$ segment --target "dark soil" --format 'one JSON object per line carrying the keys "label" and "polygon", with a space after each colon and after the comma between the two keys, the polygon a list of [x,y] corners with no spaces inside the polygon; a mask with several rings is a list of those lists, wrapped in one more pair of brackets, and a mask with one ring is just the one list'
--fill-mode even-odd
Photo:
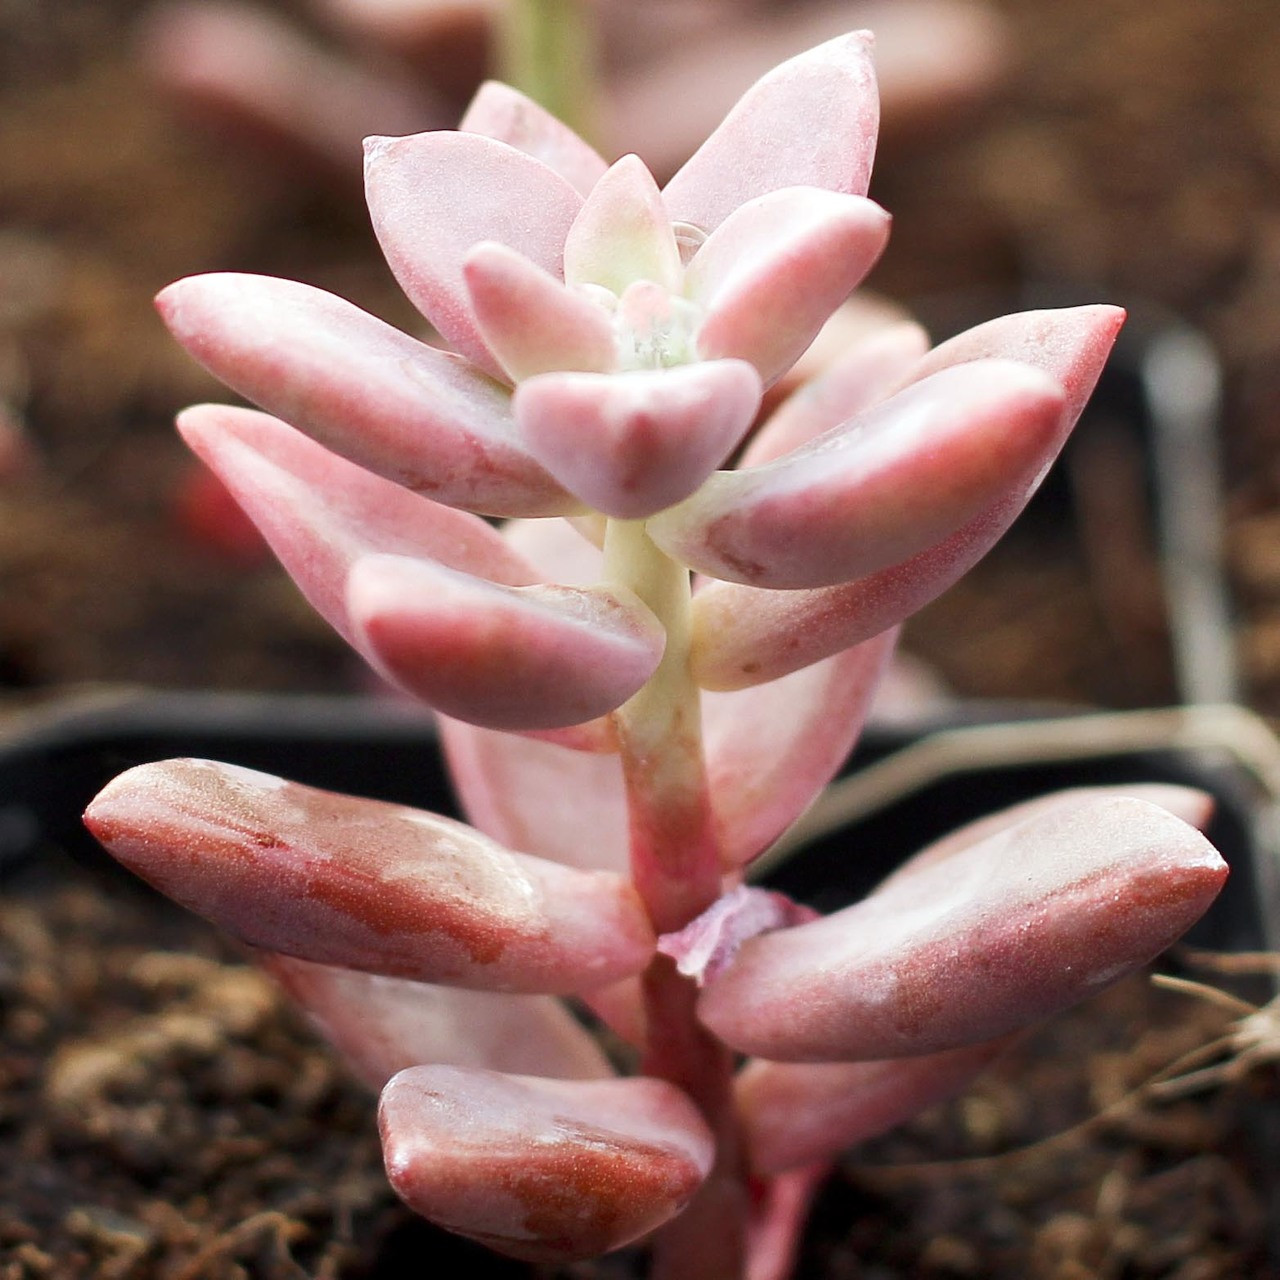
{"label": "dark soil", "polygon": [[[62,886],[25,890],[0,903],[0,1272],[4,1280],[294,1280],[418,1275],[427,1264],[444,1276],[486,1264],[478,1252],[436,1234],[398,1208],[382,1176],[371,1098],[334,1061],[272,984],[212,931],[137,890],[92,879],[68,864]],[[1227,1016],[1209,1006],[1154,989],[1140,976],[1051,1024],[999,1061],[967,1096],[860,1150],[820,1196],[799,1276],[820,1280],[871,1277],[989,1277],[1004,1280],[1145,1277],[1209,1280],[1280,1275],[1269,1253],[1280,1193],[1273,1158],[1279,1100],[1273,1073],[1263,1071],[1191,1099],[1157,1103],[1132,1092],[1185,1053],[1223,1033]],[[561,1272],[563,1279],[630,1275],[623,1268]],[[496,1261],[495,1277],[525,1277],[526,1269]]]}
{"label": "dark soil", "polygon": [[[169,426],[177,407],[222,394],[164,335],[148,300],[170,278],[204,269],[248,269],[310,280],[401,324],[411,317],[375,253],[361,211],[343,195],[286,177],[197,135],[173,116],[137,71],[128,39],[142,0],[0,1],[0,410],[24,425],[27,465],[0,483],[0,692],[13,705],[89,682],[286,691],[356,688],[356,665],[273,567],[191,517],[190,467]],[[159,904],[55,861],[60,887],[6,885],[0,909],[0,1279],[183,1280],[363,1276],[381,1247],[408,1241],[410,1265],[462,1271],[396,1207],[381,1175],[370,1100],[310,1037],[300,1020],[227,944]],[[1280,711],[1280,70],[1280,9],[1273,1],[1003,0],[1022,58],[1003,101],[959,129],[882,152],[874,193],[896,216],[893,246],[873,283],[934,317],[977,319],[1013,308],[1030,284],[1049,281],[1063,297],[1159,303],[1209,332],[1226,365],[1229,565],[1248,702],[1268,714]],[[820,1202],[804,1277],[1217,1278],[1280,1275],[1267,1244],[1277,1228],[1273,1069],[1191,1099],[1121,1110],[1070,1138],[1018,1152],[1101,1111],[1183,1052],[1221,1033],[1224,1014],[1134,981],[1051,1027],[997,1067],[970,1096],[861,1151]],[[1076,509],[1059,494],[955,590],[912,622],[907,641],[962,693],[1130,705],[1174,698],[1153,556],[1140,519],[1122,555],[1101,565],[1079,549]],[[1081,462],[1082,485],[1136,511],[1143,496],[1104,466]]]}

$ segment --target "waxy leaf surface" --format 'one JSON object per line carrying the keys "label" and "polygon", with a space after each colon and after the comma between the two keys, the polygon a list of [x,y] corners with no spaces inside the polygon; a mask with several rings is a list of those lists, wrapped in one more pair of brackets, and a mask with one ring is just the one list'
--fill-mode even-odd
{"label": "waxy leaf surface", "polygon": [[357,464],[445,504],[492,515],[544,515],[571,512],[576,505],[521,446],[512,422],[508,391],[453,354],[432,348],[335,296],[303,284],[261,276],[225,273],[181,279],[158,294],[157,307],[176,338],[211,372],[248,399]]}
{"label": "waxy leaf surface", "polygon": [[[846,422],[901,387],[908,371],[915,368],[928,349],[928,336],[920,326],[911,322],[888,323],[869,333],[855,334],[843,349],[804,380],[788,395],[748,442],[738,466],[745,469],[771,462]],[[830,323],[841,328],[852,322],[839,312]],[[826,343],[825,333],[816,341]],[[795,377],[802,365],[790,375]]]}
{"label": "waxy leaf surface", "polygon": [[581,293],[570,288],[514,251],[493,242],[480,242],[464,260],[463,273],[475,319],[487,343],[511,380],[517,382],[540,373],[567,371],[607,373],[616,365],[615,339],[607,311]]}
{"label": "waxy leaf surface", "polygon": [[[1035,485],[1014,484],[986,509],[939,542],[900,563],[838,585],[784,592],[725,582],[710,582],[695,596],[693,666],[696,678],[708,689],[735,689],[777,678],[893,627],[952,585],[996,543],[1024,507]],[[1006,317],[960,335],[928,355],[904,382],[977,359],[1016,359],[1050,375],[1067,396],[1056,429],[1060,449],[1097,380],[1125,315],[1113,307],[1083,307]]]}
{"label": "waxy leaf surface", "polygon": [[1143,965],[1180,936],[1206,910],[1226,876],[1225,863],[1197,831],[1153,804],[1126,798],[1088,798],[1049,810],[940,858],[907,865],[863,901],[814,923],[762,936],[745,944],[729,968],[702,992],[699,1016],[734,1049],[781,1061],[849,1061],[932,1053],[995,1038],[1059,1011]]}
{"label": "waxy leaf surface", "polygon": [[376,138],[366,140],[366,195],[374,227],[388,264],[407,295],[455,349],[487,373],[500,377],[501,369],[477,329],[463,278],[463,261],[473,246],[482,241],[496,241],[517,251],[553,275],[563,279],[563,249],[567,233],[583,203],[582,198],[566,180],[544,164],[511,146],[475,133],[433,132],[398,139]]}
{"label": "waxy leaf surface", "polygon": [[753,198],[784,187],[808,186],[857,195],[866,194],[874,156],[879,110],[869,33],[861,32],[839,37],[784,62],[749,88],[726,117],[664,188],[664,199],[672,217],[711,232],[737,208]]}
{"label": "waxy leaf surface", "polygon": [[479,517],[429,501],[332,453],[279,420],[255,411],[229,406],[209,405],[190,408],[178,416],[178,428],[190,447],[220,479],[263,534],[273,551],[318,612],[350,643],[356,642],[346,602],[347,578],[353,564],[361,557],[381,553],[430,559],[443,566],[512,586],[533,584],[537,571],[491,526]]}
{"label": "waxy leaf surface", "polygon": [[707,312],[696,337],[702,359],[739,358],[751,362],[768,385],[778,378],[803,354],[830,316],[868,272],[888,241],[889,215],[868,199],[814,188],[789,188],[759,197],[734,211],[693,256],[685,284],[686,294]]}
{"label": "waxy leaf surface", "polygon": [[448,715],[486,727],[509,730],[550,729],[583,723],[612,711],[641,688],[660,662],[666,633],[640,600],[628,593],[557,586],[504,587],[415,558],[371,555],[354,564],[348,583],[347,608],[360,650],[387,679]]}
{"label": "waxy leaf surface", "polygon": [[1056,454],[1063,395],[1056,383],[1039,371],[1013,362],[984,361],[939,373],[778,460],[755,469],[716,473],[693,497],[649,522],[650,537],[676,559],[716,578],[775,589],[827,587],[895,565],[939,542],[1011,491],[1029,495]]}
{"label": "waxy leaf surface", "polygon": [[589,1257],[618,1248],[666,1222],[684,1207],[711,1168],[715,1141],[693,1104],[672,1085],[653,1079],[565,1082],[425,1065],[398,1074],[384,1089],[379,1116],[388,1175],[394,1188],[412,1209],[440,1225],[512,1256],[536,1262],[559,1262]]}
{"label": "waxy leaf surface", "polygon": [[1007,1045],[1006,1038],[937,1053],[885,1061],[797,1063],[751,1060],[735,1078],[734,1094],[753,1171],[768,1176],[835,1158],[845,1150],[889,1130],[932,1105],[960,1093]]}
{"label": "waxy leaf surface", "polygon": [[502,142],[538,160],[566,180],[584,198],[608,169],[605,161],[571,129],[523,93],[503,83],[490,81],[480,86],[458,126],[461,131],[478,133]]}
{"label": "waxy leaf surface", "polygon": [[613,165],[591,191],[569,231],[564,248],[564,279],[570,286],[596,285],[620,297],[633,282],[648,281],[674,292],[681,284],[683,268],[673,229],[658,188],[641,159],[630,154]]}
{"label": "waxy leaf surface", "polygon": [[559,994],[603,984],[645,968],[655,943],[639,899],[627,881],[607,873],[586,873],[505,849],[462,823],[404,806],[337,795],[231,765],[195,760],[175,760],[137,767],[119,776],[95,798],[84,818],[92,833],[122,862],[164,893],[255,946],[324,964],[480,989]]}
{"label": "waxy leaf surface", "polygon": [[596,510],[619,519],[640,519],[688,497],[726,459],[754,421],[763,389],[758,375],[749,363],[737,359],[701,362],[670,369],[599,375],[587,373],[549,373],[522,383],[514,396],[515,415],[525,443],[548,471],[577,498]]}

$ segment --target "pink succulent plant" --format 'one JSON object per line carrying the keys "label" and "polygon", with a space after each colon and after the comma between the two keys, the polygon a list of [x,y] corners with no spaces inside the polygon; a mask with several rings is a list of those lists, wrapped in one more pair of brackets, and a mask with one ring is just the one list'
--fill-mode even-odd
{"label": "pink succulent plant", "polygon": [[[866,197],[878,116],[869,37],[854,33],[797,56],[762,79],[662,191],[634,156],[611,165],[533,103],[497,83],[482,88],[459,130],[369,142],[366,185],[376,233],[401,284],[451,349],[427,345],[312,287],[258,276],[204,275],[171,285],[158,302],[174,334],[208,368],[266,411],[207,405],[184,412],[179,429],[253,518],[310,601],[384,677],[434,707],[468,824],[397,805],[334,795],[224,764],[180,759],[131,769],[94,800],[86,821],[111,851],[151,882],[247,941],[381,1096],[388,1175],[411,1207],[444,1226],[523,1259],[583,1258],[652,1235],[655,1276],[784,1277],[809,1188],[837,1152],[961,1088],[1010,1036],[1149,961],[1202,914],[1226,868],[1197,830],[1208,801],[1176,787],[1064,793],[976,823],[918,855],[863,901],[822,919],[779,895],[743,886],[746,869],[831,779],[856,738],[902,619],[953,582],[1002,534],[1043,476],[1089,395],[1123,317],[1109,306],[1005,316],[929,350],[920,329],[905,323],[855,342],[759,423],[762,398],[804,352],[883,249],[889,218]],[[637,1070],[623,1075],[569,1009],[587,1007],[636,1047]]]}

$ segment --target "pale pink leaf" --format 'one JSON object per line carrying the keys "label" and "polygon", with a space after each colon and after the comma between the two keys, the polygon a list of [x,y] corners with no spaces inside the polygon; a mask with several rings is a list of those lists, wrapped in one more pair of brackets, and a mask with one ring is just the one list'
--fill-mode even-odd
{"label": "pale pink leaf", "polygon": [[767,385],[785,373],[806,350],[826,322],[868,272],[888,241],[889,217],[879,206],[864,198],[804,186],[771,192],[736,209],[710,236],[689,263],[685,294],[706,310],[696,341],[702,359],[735,357],[751,361]]}
{"label": "pale pink leaf", "polygon": [[1226,876],[1226,864],[1199,833],[1166,811],[1140,800],[1104,796],[1053,808],[916,869],[896,875],[861,902],[812,924],[764,935],[744,945],[733,964],[701,993],[700,1017],[713,1032],[738,1051],[783,1061],[851,1061],[932,1053],[993,1039],[1056,1013],[1140,967],[1177,939],[1206,910]]}
{"label": "pale pink leaf", "polygon": [[601,1079],[615,1074],[595,1039],[556,998],[453,988],[314,963],[276,953],[261,953],[257,959],[306,1013],[321,1034],[344,1056],[359,1078],[379,1090],[393,1074],[413,1065],[436,1063],[567,1079]]}
{"label": "pale pink leaf", "polygon": [[576,999],[624,1042],[643,1049],[647,1042],[647,1022],[643,981],[641,977],[634,977],[578,994]]}
{"label": "pale pink leaf", "polygon": [[255,946],[324,964],[479,989],[558,995],[604,984],[644,969],[655,941],[638,897],[628,882],[607,872],[587,873],[504,848],[463,823],[408,807],[321,791],[235,766],[195,760],[175,760],[136,767],[118,777],[94,799],[84,818],[91,831],[119,860],[164,893]]}
{"label": "pale pink leaf", "polygon": [[707,690],[738,690],[777,679],[859,644],[897,625],[949,588],[996,544],[1022,509],[1026,498],[1017,492],[974,519],[946,539],[905,562],[835,587],[782,592],[726,582],[709,582],[695,595],[692,667],[695,678]]}
{"label": "pale pink leaf", "polygon": [[[733,689],[777,678],[895,626],[949,587],[982,557],[1010,526],[1031,495],[1017,487],[942,541],[902,563],[838,586],[783,593],[727,583],[711,583],[695,600],[693,667],[704,688]],[[991,322],[940,347],[958,361],[985,359],[998,349],[1048,373],[1066,390],[1067,398],[1058,432],[1063,443],[1095,384],[1125,316],[1112,307],[1088,307],[1052,312],[1035,312]]]}
{"label": "pale pink leaf", "polygon": [[1035,817],[1040,817],[1054,810],[1069,810],[1086,801],[1109,798],[1125,798],[1145,801],[1162,809],[1199,830],[1204,829],[1213,813],[1215,801],[1209,793],[1181,785],[1156,783],[1132,783],[1070,788],[1041,795],[974,820],[951,832],[922,849],[882,882],[882,888],[898,878],[911,876],[934,863],[949,858],[968,847]]}
{"label": "pale pink leaf", "polygon": [[699,362],[676,368],[605,375],[580,373],[546,374],[521,383],[514,400],[517,421],[530,450],[569,491],[595,510],[620,519],[640,519],[688,497],[725,460],[753,423],[763,389],[758,374],[743,360]]}
{"label": "pale pink leaf", "polygon": [[574,867],[626,872],[628,865],[628,825],[621,765],[618,755],[589,754],[558,745],[480,728],[442,716],[440,723],[442,741],[457,796],[470,822],[498,842]]}
{"label": "pale pink leaf", "polygon": [[794,1280],[796,1264],[814,1198],[830,1173],[830,1166],[824,1163],[794,1170],[760,1181],[760,1186],[753,1186],[753,1199],[747,1227],[747,1260],[745,1280]]}
{"label": "pale pink leaf", "polygon": [[611,372],[617,362],[615,338],[608,313],[582,293],[569,288],[519,254],[493,242],[481,242],[464,260],[463,273],[476,321],[486,342],[513,383],[541,373],[567,370],[600,373]]}
{"label": "pale pink leaf", "polygon": [[1123,309],[1108,305],[1088,305],[1071,308],[1030,311],[1001,316],[965,331],[933,348],[903,380],[903,386],[959,364],[992,358],[1014,360],[1042,370],[1057,381],[1066,395],[1064,418],[1073,425],[1089,398],[1126,317]]}
{"label": "pale pink leaf", "polygon": [[458,126],[463,131],[478,133],[505,143],[535,158],[561,176],[585,198],[607,170],[606,162],[572,130],[523,93],[503,83],[489,80],[480,86]]}
{"label": "pale pink leaf", "polygon": [[680,252],[658,186],[640,158],[629,154],[615,163],[593,188],[568,233],[564,247],[564,280],[572,286],[595,285],[621,297],[628,286],[643,279],[671,291],[678,290],[683,274]]}
{"label": "pale pink leaf", "polygon": [[744,94],[725,119],[665,187],[663,195],[672,218],[711,231],[748,200],[784,187],[812,186],[849,194],[865,195],[872,167],[879,113],[869,33],[844,35],[796,56],[770,71]]}
{"label": "pale pink leaf", "polygon": [[557,172],[516,148],[472,132],[430,132],[397,139],[373,138],[366,141],[366,194],[375,231],[391,269],[408,296],[453,347],[485,371],[498,377],[500,369],[477,329],[463,279],[462,262],[477,243],[492,240],[510,247],[561,279],[564,240],[583,199]]}
{"label": "pale pink leaf", "polygon": [[284,423],[254,410],[207,404],[186,410],[178,418],[178,428],[191,448],[219,478],[256,525],[311,604],[347,641],[355,643],[346,603],[346,580],[351,566],[359,557],[378,552],[435,559],[443,565],[512,586],[532,584],[539,575],[494,528],[476,516],[434,503],[334,455]]}
{"label": "pale pink leaf", "polygon": [[661,624],[635,596],[620,590],[541,586],[509,588],[420,559],[377,555],[356,561],[348,578],[347,610],[359,650],[386,679],[447,715],[486,727],[510,730],[551,729],[580,724],[612,711],[640,689],[657,668],[666,640]]}
{"label": "pale pink leaf", "polygon": [[934,1104],[960,1093],[1008,1045],[1007,1037],[952,1050],[910,1058],[860,1062],[785,1063],[750,1060],[735,1080],[735,1096],[753,1172],[763,1176],[773,1176],[834,1158],[848,1148],[882,1134]]}
{"label": "pale pink leaf", "polygon": [[529,455],[513,429],[509,392],[449,353],[429,347],[333,295],[300,283],[261,276],[224,273],[182,279],[161,292],[156,303],[171,332],[199,362],[238,392],[355,463],[443,503],[489,514],[542,515],[573,511],[575,504]]}
{"label": "pale pink leaf", "polygon": [[[809,378],[803,380],[769,417],[748,442],[739,464],[743,469],[763,465],[789,453],[876,404],[902,386],[909,372],[916,366],[929,348],[926,332],[913,322],[890,323],[871,333],[861,333]],[[839,312],[832,318],[833,326],[844,327],[844,316]],[[813,352],[812,348],[801,361],[805,364]],[[814,345],[825,341],[822,333]]]}
{"label": "pale pink leaf", "polygon": [[560,1262],[591,1257],[625,1245],[668,1221],[685,1206],[712,1167],[714,1139],[692,1102],[672,1085],[655,1079],[564,1082],[441,1066],[422,1066],[398,1074],[383,1091],[379,1117],[388,1176],[397,1193],[416,1212],[447,1229],[474,1239],[500,1252],[534,1262]]}
{"label": "pale pink leaf", "polygon": [[668,553],[697,570],[718,578],[773,589],[826,587],[890,567],[928,549],[1014,491],[1023,502],[1036,487],[1059,449],[1063,394],[1048,375],[1013,361],[983,361],[941,371],[784,457],[760,467],[717,474],[689,500],[649,521],[649,536]]}
{"label": "pale pink leaf", "polygon": [[828,659],[777,680],[735,692],[703,695],[704,737],[711,796],[724,857],[729,866],[740,867],[752,860],[797,819],[842,766],[859,735],[897,636],[892,630]]}

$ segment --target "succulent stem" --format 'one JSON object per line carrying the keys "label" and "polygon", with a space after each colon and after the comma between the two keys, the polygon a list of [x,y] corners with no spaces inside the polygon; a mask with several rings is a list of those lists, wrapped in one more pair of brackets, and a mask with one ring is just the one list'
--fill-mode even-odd
{"label": "succulent stem", "polygon": [[605,537],[605,579],[634,592],[660,620],[667,634],[662,662],[647,684],[615,713],[628,796],[632,875],[658,933],[678,930],[713,903],[720,894],[719,853],[703,756],[698,688],[690,675],[690,585],[688,571],[665,555],[650,541],[641,522],[610,520]]}
{"label": "succulent stem", "polygon": [[499,46],[500,77],[535,100],[590,142],[598,138],[597,41],[591,5],[581,0],[510,0],[499,8],[503,16]]}
{"label": "succulent stem", "polygon": [[[699,691],[690,674],[691,592],[689,572],[654,546],[640,521],[609,521],[604,539],[606,580],[636,593],[661,621],[668,637],[661,664],[644,688],[615,713],[628,798],[632,876],[658,933],[680,928],[711,905],[721,893],[720,861],[702,745]],[[746,1192],[731,1093],[732,1059],[727,1050],[696,1019],[696,988],[660,955],[643,978],[649,1044],[643,1072],[677,1083],[697,1103],[717,1137],[717,1165],[686,1212],[656,1237],[655,1280],[732,1280],[741,1275]]]}

